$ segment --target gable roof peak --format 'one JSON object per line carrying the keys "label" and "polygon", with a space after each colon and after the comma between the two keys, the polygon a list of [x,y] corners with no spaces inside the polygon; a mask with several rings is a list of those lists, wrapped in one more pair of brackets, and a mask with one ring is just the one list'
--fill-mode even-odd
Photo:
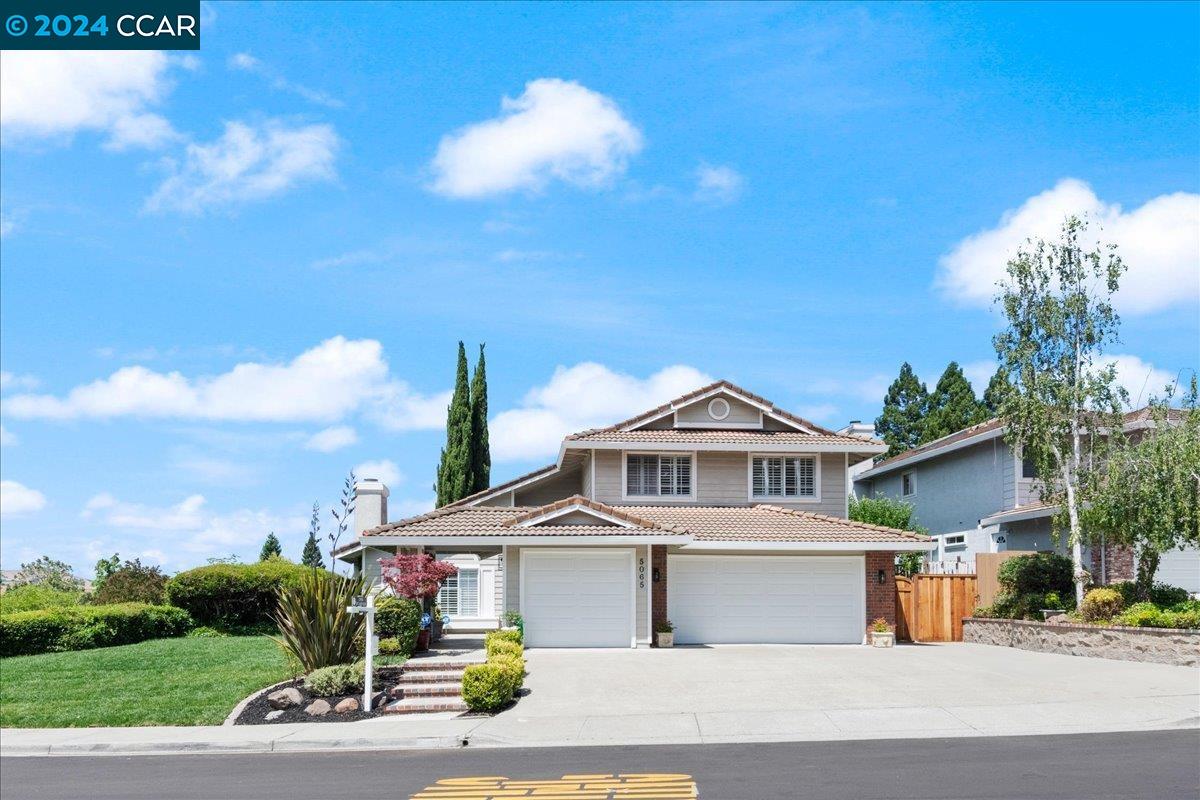
{"label": "gable roof peak", "polygon": [[598,501],[577,494],[566,498],[516,514],[502,523],[506,527],[518,527],[532,524],[537,520],[545,518],[551,519],[560,514],[575,510],[585,513],[593,512],[599,517],[607,518],[627,526],[676,533],[687,533],[684,528],[674,525],[658,523]]}

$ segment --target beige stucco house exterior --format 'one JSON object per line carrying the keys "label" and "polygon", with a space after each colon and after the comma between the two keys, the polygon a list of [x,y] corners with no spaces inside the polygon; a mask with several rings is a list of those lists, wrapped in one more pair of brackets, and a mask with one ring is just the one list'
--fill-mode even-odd
{"label": "beige stucco house exterior", "polygon": [[355,540],[337,554],[374,582],[379,581],[379,559],[400,549],[422,550],[458,564],[461,572],[444,586],[438,603],[458,629],[494,628],[509,611],[523,615],[528,646],[633,647],[650,645],[655,627],[670,619],[677,643],[862,643],[868,621],[880,617],[895,623],[893,564],[896,551],[929,549],[926,537],[848,520],[848,468],[885,450],[880,441],[826,430],[723,380],[620,423],[566,436],[555,463],[416,518],[387,522],[387,488],[372,480],[358,484]]}

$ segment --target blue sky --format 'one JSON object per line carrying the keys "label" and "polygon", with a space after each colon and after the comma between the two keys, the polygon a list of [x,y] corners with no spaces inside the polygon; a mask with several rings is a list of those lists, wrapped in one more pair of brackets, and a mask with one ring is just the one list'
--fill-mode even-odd
{"label": "blue sky", "polygon": [[1135,394],[1200,365],[1200,48],[1197,4],[923,5],[446,5],[204,3],[203,49],[197,53],[5,53],[0,108],[3,113],[0,358],[3,366],[3,567],[49,553],[88,573],[99,554],[140,555],[173,571],[228,552],[251,557],[272,528],[298,557],[311,502],[332,503],[347,470],[358,465],[390,482],[393,518],[428,508],[456,342],[487,343],[496,481],[552,460],[562,433],[630,415],[710,378],[725,377],[830,427],[876,416],[885,386],[907,359],[930,384],[953,358],[978,382],[990,373],[996,317],[986,300],[1007,256],[1022,237],[1052,232],[1067,211],[1089,212],[1131,265],[1120,298],[1122,342],[1111,350]]}

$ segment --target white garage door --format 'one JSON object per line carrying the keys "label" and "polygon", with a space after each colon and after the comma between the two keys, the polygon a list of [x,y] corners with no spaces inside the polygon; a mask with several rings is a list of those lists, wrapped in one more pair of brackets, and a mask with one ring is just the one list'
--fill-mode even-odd
{"label": "white garage door", "polygon": [[1194,594],[1200,593],[1200,549],[1193,548],[1178,550],[1172,550],[1161,554],[1160,563],[1154,579],[1170,585],[1181,587]]}
{"label": "white garage door", "polygon": [[521,613],[525,621],[526,645],[534,647],[630,647],[634,640],[634,561],[632,551],[544,551],[522,550],[521,555]]}
{"label": "white garage door", "polygon": [[751,556],[678,556],[668,556],[668,615],[675,627],[677,643],[862,643],[865,629],[864,566],[863,557]]}

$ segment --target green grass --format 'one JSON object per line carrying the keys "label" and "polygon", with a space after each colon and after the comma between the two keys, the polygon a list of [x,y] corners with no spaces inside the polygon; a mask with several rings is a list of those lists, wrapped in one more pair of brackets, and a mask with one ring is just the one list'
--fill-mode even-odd
{"label": "green grass", "polygon": [[0,659],[0,727],[63,727],[220,724],[235,705],[251,692],[290,677],[285,661],[276,644],[264,636],[245,637],[159,639],[132,645]]}

